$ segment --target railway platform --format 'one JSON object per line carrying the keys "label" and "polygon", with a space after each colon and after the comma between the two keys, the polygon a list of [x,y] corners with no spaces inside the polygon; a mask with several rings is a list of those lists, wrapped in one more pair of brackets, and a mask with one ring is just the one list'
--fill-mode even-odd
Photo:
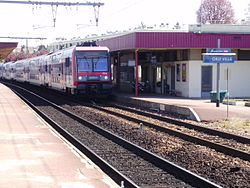
{"label": "railway platform", "polygon": [[120,187],[116,184],[91,161],[79,151],[61,137],[30,108],[6,86],[0,84],[0,169],[0,180],[1,188],[18,187],[22,188],[27,187],[31,188],[36,187],[63,187],[68,188],[73,187],[100,188],[116,188]]}
{"label": "railway platform", "polygon": [[216,107],[216,103],[211,103],[209,99],[206,100],[202,99],[194,99],[179,97],[168,96],[147,94],[140,94],[136,98],[134,94],[130,94],[114,92],[114,96],[116,100],[129,102],[137,105],[146,107],[151,108],[157,110],[163,110],[184,116],[189,119],[197,121],[215,121],[222,120],[228,118],[235,118],[250,119],[250,107],[244,106],[239,106],[227,105],[220,103],[220,107]]}

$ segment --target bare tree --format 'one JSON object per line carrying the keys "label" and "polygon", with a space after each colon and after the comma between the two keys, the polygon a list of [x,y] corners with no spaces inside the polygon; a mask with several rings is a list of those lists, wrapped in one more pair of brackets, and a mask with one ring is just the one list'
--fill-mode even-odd
{"label": "bare tree", "polygon": [[201,24],[207,24],[205,23],[216,24],[232,24],[236,23],[234,16],[234,11],[232,7],[231,2],[227,0],[203,0],[200,6],[200,7],[196,13],[197,13],[197,22]]}

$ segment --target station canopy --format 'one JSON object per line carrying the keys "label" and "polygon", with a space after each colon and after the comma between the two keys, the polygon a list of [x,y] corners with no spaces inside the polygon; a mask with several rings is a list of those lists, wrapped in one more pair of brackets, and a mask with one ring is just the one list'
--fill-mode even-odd
{"label": "station canopy", "polygon": [[16,48],[18,43],[16,42],[0,42],[0,62],[3,60]]}

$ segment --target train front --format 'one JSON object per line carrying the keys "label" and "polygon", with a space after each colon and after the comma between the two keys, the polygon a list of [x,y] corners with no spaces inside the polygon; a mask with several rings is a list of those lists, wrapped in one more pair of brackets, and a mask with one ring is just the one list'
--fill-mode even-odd
{"label": "train front", "polygon": [[100,47],[94,46],[96,47],[76,47],[75,53],[75,74],[76,72],[75,79],[75,83],[77,87],[78,93],[86,95],[93,97],[105,97],[111,94],[112,90],[111,69],[109,54],[109,49],[105,47]]}

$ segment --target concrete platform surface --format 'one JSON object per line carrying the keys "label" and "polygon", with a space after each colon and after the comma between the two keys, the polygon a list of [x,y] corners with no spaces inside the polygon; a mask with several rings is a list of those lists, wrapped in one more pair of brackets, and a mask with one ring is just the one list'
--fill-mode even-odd
{"label": "concrete platform surface", "polygon": [[86,157],[55,133],[53,129],[43,121],[24,103],[8,88],[0,83],[0,168],[0,188],[11,188],[15,187],[22,188],[53,187],[78,188],[117,188],[118,186],[105,174]]}
{"label": "concrete platform surface", "polygon": [[158,95],[153,95],[141,94],[137,97],[133,94],[115,93],[115,97],[119,100],[129,101],[133,100],[133,102],[138,101],[142,101],[139,105],[146,105],[146,103],[152,103],[147,105],[149,107],[156,107],[161,108],[164,104],[163,109],[167,111],[171,111],[175,113],[179,113],[183,115],[188,115],[192,119],[198,121],[215,121],[222,120],[228,118],[235,118],[250,119],[250,107],[244,106],[239,106],[227,105],[220,103],[220,107],[216,107],[216,103],[211,103],[210,100],[198,99],[193,99],[178,97],[174,97]]}

